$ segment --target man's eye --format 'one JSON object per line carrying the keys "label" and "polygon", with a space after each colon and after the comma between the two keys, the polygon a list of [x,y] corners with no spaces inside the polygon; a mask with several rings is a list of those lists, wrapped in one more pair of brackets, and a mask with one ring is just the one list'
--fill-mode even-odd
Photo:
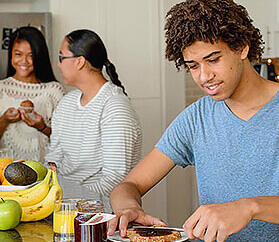
{"label": "man's eye", "polygon": [[209,59],[209,62],[212,63],[216,62],[221,58],[219,57],[213,59]]}
{"label": "man's eye", "polygon": [[197,65],[188,65],[188,68],[191,69],[195,69],[199,66]]}

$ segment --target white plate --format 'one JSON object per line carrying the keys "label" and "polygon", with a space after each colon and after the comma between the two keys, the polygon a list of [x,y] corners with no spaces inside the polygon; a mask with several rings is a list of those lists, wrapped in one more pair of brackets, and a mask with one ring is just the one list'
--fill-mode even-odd
{"label": "white plate", "polygon": [[24,190],[29,188],[35,185],[40,182],[42,181],[38,181],[38,182],[33,183],[29,185],[22,186],[14,185],[0,185],[0,191],[11,191],[20,190]]}
{"label": "white plate", "polygon": [[[119,231],[115,231],[114,235],[112,236],[108,236],[108,238],[110,241],[117,242],[121,241],[125,242],[129,242],[130,241],[129,238],[122,238],[119,233]],[[174,241],[178,242],[185,241],[188,239],[185,234],[184,232],[180,232],[181,236],[183,237],[177,240]]]}

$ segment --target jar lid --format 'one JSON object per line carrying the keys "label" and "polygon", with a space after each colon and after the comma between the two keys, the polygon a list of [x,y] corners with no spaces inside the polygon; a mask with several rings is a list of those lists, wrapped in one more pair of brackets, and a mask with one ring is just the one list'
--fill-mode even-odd
{"label": "jar lid", "polygon": [[102,201],[96,200],[84,199],[82,199],[77,202],[77,208],[79,212],[88,213],[99,213],[103,212],[103,205]]}

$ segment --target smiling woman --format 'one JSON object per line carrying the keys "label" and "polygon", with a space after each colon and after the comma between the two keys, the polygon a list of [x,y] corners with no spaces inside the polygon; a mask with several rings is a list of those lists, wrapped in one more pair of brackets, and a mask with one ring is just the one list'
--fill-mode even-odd
{"label": "smiling woman", "polygon": [[[49,140],[51,131],[50,126],[51,117],[54,110],[64,93],[62,85],[57,82],[52,70],[47,47],[43,34],[37,29],[33,27],[21,27],[14,32],[11,39],[8,56],[8,67],[7,78],[0,82],[0,146],[12,149],[14,154],[14,159],[21,159],[42,161],[44,157]],[[27,115],[27,111],[20,107],[20,103],[29,100],[35,105],[31,115]]]}
{"label": "smiling woman", "polygon": [[34,82],[37,83],[38,81],[36,80],[33,65],[32,52],[30,44],[25,40],[20,40],[14,44],[12,51],[12,65],[15,70],[16,70],[14,77],[17,79],[25,79],[30,78],[30,82]]}

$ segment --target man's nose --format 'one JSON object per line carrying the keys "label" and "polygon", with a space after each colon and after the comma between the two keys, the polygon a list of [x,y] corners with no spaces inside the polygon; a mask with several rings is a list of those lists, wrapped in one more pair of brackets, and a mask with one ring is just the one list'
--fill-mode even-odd
{"label": "man's nose", "polygon": [[200,79],[201,83],[205,83],[213,79],[215,75],[211,68],[205,65],[201,65],[200,72]]}

